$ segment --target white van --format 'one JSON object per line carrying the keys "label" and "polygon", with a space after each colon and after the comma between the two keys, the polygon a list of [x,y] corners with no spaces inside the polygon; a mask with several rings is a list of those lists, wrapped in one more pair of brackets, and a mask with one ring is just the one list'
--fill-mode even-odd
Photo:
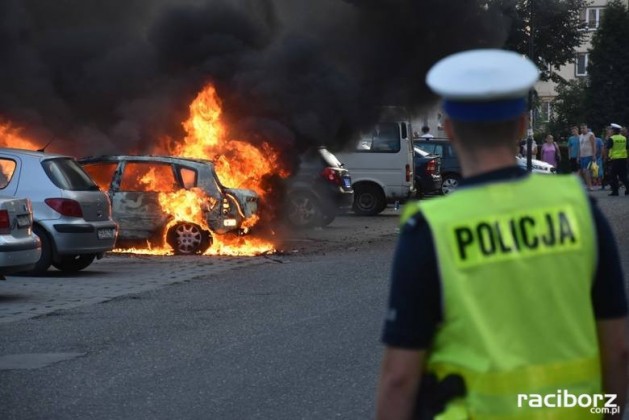
{"label": "white van", "polygon": [[412,129],[409,121],[379,122],[371,132],[363,134],[352,149],[334,153],[337,157],[350,172],[354,191],[353,211],[359,215],[375,215],[383,211],[386,207],[387,203],[404,202],[413,196],[415,192],[413,169]]}

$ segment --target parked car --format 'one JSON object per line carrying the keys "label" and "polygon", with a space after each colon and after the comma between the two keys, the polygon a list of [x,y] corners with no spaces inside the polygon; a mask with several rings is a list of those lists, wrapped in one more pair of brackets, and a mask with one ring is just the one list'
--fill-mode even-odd
{"label": "parked car", "polygon": [[354,190],[354,200],[353,209],[356,214],[363,216],[369,216],[378,214],[384,210],[388,203],[403,202],[415,195],[415,184],[413,174],[413,150],[411,137],[412,129],[409,120],[401,116],[389,115],[390,119],[385,119],[378,123],[370,132],[362,134],[359,140],[347,150],[335,153],[337,157],[352,174],[352,186]]}
{"label": "parked car", "polygon": [[[426,152],[441,156],[441,165],[442,185],[441,190],[442,194],[448,194],[458,188],[461,178],[461,168],[455,151],[448,139],[440,138],[434,138],[429,140],[423,139],[414,140],[414,145]],[[531,172],[545,174],[556,174],[556,168],[545,162],[533,159],[533,167]],[[526,159],[516,156],[517,164],[521,167],[526,168]]]}
{"label": "parked car", "polygon": [[108,198],[72,157],[56,154],[18,149],[2,148],[0,152],[0,163],[7,183],[2,194],[14,197],[29,197],[32,203],[34,220],[33,231],[41,240],[41,255],[30,274],[42,274],[52,265],[62,271],[73,272],[86,268],[97,258],[102,258],[106,252],[113,248],[117,233],[117,227],[111,216],[111,206]]}
{"label": "parked car", "polygon": [[[229,188],[222,185],[215,171],[214,164],[209,160],[160,156],[149,156],[113,155],[107,156],[83,158],[78,160],[103,191],[107,191],[112,203],[114,220],[119,224],[119,240],[124,241],[133,241],[142,240],[161,245],[165,234],[167,242],[177,254],[189,254],[202,253],[212,245],[212,235],[222,235],[230,232],[244,233],[243,222],[256,214],[258,210],[258,196],[253,190]],[[173,215],[163,213],[158,196],[164,192],[168,193],[195,188],[201,191],[203,199],[201,206],[208,230],[193,221],[181,221],[169,227]],[[149,182],[147,176],[155,180]]]}
{"label": "parked car", "polygon": [[[41,242],[37,236],[32,232],[32,225],[33,219],[31,201],[25,198],[18,198],[0,197],[0,280],[5,275],[21,271],[32,270],[39,259],[41,254]],[[7,182],[0,182],[0,190],[7,186]],[[4,177],[3,181],[8,178]]]}
{"label": "parked car", "polygon": [[426,194],[440,193],[441,191],[442,180],[441,171],[441,157],[437,155],[431,154],[417,147],[414,147],[414,173],[416,189],[418,198],[422,197]]}
{"label": "parked car", "polygon": [[350,173],[331,152],[322,147],[303,155],[298,172],[289,179],[286,197],[287,198],[286,213],[287,219],[292,226],[301,228],[328,225],[334,220],[337,214],[349,210],[353,204],[354,196]]}
{"label": "parked car", "polygon": [[459,185],[461,178],[461,170],[458,158],[448,139],[434,138],[429,140],[425,139],[420,139],[414,140],[414,146],[424,151],[441,157],[441,175],[442,179],[441,194],[447,194],[455,190]]}
{"label": "parked car", "polygon": [[[535,159],[532,159],[532,173],[551,174],[556,174],[558,170],[554,166],[544,161],[539,160]],[[519,166],[525,169],[527,168],[527,161],[525,157],[516,156],[517,162]]]}

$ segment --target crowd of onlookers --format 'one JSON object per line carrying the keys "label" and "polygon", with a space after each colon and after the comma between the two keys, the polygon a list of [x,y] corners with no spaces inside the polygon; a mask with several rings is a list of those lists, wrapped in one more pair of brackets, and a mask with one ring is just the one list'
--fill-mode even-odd
{"label": "crowd of onlookers", "polygon": [[[618,195],[618,180],[625,186],[625,194],[627,195],[626,181],[627,177],[627,128],[614,123],[607,127],[601,137],[595,135],[586,124],[571,127],[571,132],[566,144],[568,162],[561,163],[566,157],[562,155],[562,149],[551,134],[546,135],[543,143],[540,147],[533,141],[532,146],[532,156],[559,168],[560,166],[573,173],[577,173],[582,177],[585,184],[590,191],[597,187],[604,190],[609,184],[613,195]],[[526,154],[526,140],[520,143],[520,152],[524,157]]]}

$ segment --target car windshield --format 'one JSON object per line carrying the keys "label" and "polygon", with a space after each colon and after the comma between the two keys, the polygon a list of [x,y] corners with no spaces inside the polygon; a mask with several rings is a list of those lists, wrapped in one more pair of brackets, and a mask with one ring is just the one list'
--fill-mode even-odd
{"label": "car windshield", "polygon": [[42,161],[42,165],[47,175],[54,184],[61,189],[72,191],[97,191],[99,188],[77,162],[70,158],[55,158]]}

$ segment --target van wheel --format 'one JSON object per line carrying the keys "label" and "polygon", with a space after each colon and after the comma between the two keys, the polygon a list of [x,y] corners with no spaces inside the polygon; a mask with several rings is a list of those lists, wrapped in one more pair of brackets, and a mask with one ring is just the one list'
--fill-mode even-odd
{"label": "van wheel", "polygon": [[51,241],[48,235],[44,229],[37,225],[33,225],[33,233],[38,236],[41,242],[41,254],[39,259],[32,270],[21,273],[27,275],[42,275],[46,273],[52,262],[52,254],[53,250]]}
{"label": "van wheel", "polygon": [[167,242],[171,247],[176,255],[183,255],[202,254],[211,246],[212,240],[210,233],[205,231],[199,226],[193,223],[185,222],[180,222],[171,227],[167,233]]}
{"label": "van wheel", "polygon": [[81,254],[79,255],[68,255],[60,257],[60,261],[51,263],[52,265],[61,271],[68,272],[77,272],[89,266],[94,260],[96,256],[95,254]]}
{"label": "van wheel", "polygon": [[354,187],[354,197],[353,210],[357,215],[366,216],[370,216],[378,214],[386,208],[386,200],[380,188],[374,185],[358,185]]}

